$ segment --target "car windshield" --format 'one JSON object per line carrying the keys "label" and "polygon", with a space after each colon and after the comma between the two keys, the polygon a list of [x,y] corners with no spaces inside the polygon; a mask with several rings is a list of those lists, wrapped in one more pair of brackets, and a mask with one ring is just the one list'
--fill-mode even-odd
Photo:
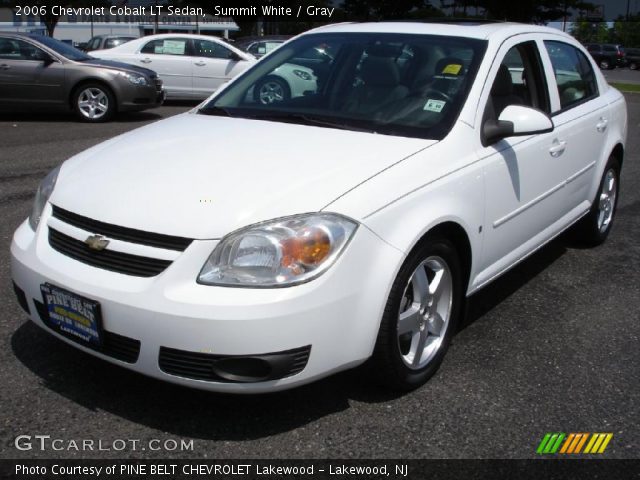
{"label": "car windshield", "polygon": [[68,59],[75,61],[81,61],[88,60],[92,58],[83,52],[65,43],[50,37],[38,35],[32,37],[45,46]]}
{"label": "car windshield", "polygon": [[349,33],[317,34],[303,36],[282,46],[252,68],[200,109],[199,113],[269,120],[422,138],[441,139],[449,132],[465,101],[486,48],[485,40],[430,35]]}

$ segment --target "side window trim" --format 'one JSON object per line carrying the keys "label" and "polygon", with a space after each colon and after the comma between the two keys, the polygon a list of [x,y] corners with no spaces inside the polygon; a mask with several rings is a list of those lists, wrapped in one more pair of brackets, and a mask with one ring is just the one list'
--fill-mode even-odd
{"label": "side window trim", "polygon": [[556,115],[559,110],[561,109],[560,102],[559,92],[553,66],[548,52],[544,43],[545,38],[538,38],[536,41],[544,70],[550,102],[550,111],[549,115],[552,117]]}
{"label": "side window trim", "polygon": [[[523,72],[528,69],[526,81],[532,81],[533,84],[530,89],[532,107],[550,116],[551,103],[549,93],[549,85],[544,66],[544,62],[537,39],[527,36],[502,46],[494,58],[490,72],[494,72],[494,75],[488,74],[491,80],[488,84],[486,100],[482,111],[480,123],[482,132],[482,125],[489,116],[489,107],[493,105],[492,96],[492,91],[504,61],[512,50],[516,49],[523,63]],[[536,75],[534,69],[539,70]]]}

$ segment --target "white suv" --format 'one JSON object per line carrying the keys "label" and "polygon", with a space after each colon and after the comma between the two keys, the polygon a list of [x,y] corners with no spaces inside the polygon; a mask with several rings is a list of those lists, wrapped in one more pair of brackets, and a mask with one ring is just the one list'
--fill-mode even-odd
{"label": "white suv", "polygon": [[[393,23],[331,25],[303,34],[262,59],[197,109],[117,137],[71,158],[47,176],[39,188],[31,216],[16,231],[11,248],[13,277],[19,301],[34,322],[66,342],[105,360],[166,381],[215,391],[254,393],[293,387],[371,360],[380,379],[395,388],[410,389],[422,384],[438,369],[459,321],[466,298],[571,226],[586,243],[599,244],[609,235],[614,217],[627,128],[626,103],[621,93],[609,86],[587,52],[574,38],[552,29],[522,24],[459,24]],[[251,92],[281,66],[301,57],[316,79],[314,88],[301,96],[264,103]]]}

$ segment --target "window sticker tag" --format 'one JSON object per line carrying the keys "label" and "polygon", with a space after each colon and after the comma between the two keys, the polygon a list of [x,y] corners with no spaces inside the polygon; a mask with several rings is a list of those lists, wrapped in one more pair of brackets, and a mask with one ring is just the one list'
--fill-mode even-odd
{"label": "window sticker tag", "polygon": [[423,110],[428,111],[439,113],[441,112],[446,104],[446,102],[440,100],[428,99],[425,104],[423,108]]}
{"label": "window sticker tag", "polygon": [[458,75],[462,67],[462,65],[458,64],[449,64],[443,69],[441,73],[443,74]]}
{"label": "window sticker tag", "polygon": [[186,42],[178,40],[164,40],[163,45],[163,53],[166,54],[180,55],[184,55],[185,53]]}

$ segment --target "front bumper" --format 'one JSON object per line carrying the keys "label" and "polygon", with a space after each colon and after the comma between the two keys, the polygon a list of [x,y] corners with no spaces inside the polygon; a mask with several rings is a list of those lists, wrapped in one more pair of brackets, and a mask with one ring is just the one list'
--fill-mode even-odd
{"label": "front bumper", "polygon": [[127,111],[138,111],[146,109],[155,108],[160,106],[164,103],[166,96],[166,92],[161,84],[142,87],[138,86],[132,85],[125,85],[120,87],[118,98],[118,110],[122,112]]}
{"label": "front bumper", "polygon": [[[311,282],[293,287],[272,289],[227,288],[196,284],[197,275],[217,240],[196,240],[161,274],[146,279],[108,271],[79,262],[56,251],[49,245],[47,224],[52,208],[47,206],[36,234],[25,222],[16,230],[11,247],[13,279],[19,290],[23,291],[31,320],[54,335],[86,352],[143,374],[182,385],[221,392],[254,393],[286,389],[362,363],[371,355],[390,285],[403,258],[403,254],[387,244],[365,227],[360,226],[346,251],[326,273]],[[104,330],[113,335],[111,348],[121,352],[132,348],[130,341],[139,342],[137,356],[134,348],[129,357],[119,357],[108,350],[99,351],[80,344],[51,330],[43,320],[40,287],[45,281],[101,303]],[[195,365],[195,371],[184,370],[184,365]]]}

